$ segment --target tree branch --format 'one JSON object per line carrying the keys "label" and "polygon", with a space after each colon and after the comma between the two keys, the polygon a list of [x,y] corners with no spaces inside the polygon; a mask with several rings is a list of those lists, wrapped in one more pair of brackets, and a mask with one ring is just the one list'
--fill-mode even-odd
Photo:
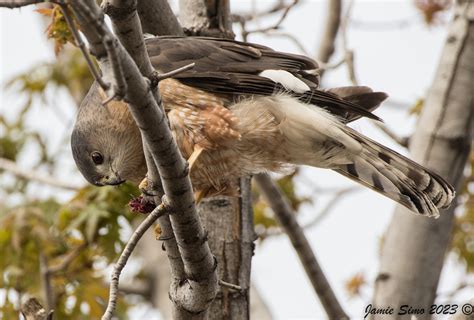
{"label": "tree branch", "polygon": [[[453,20],[450,24],[447,36],[437,69],[415,132],[410,142],[410,152],[414,160],[444,177],[459,191],[463,179],[466,163],[469,156],[474,132],[474,98],[472,87],[474,80],[474,70],[471,66],[474,59],[474,3],[470,1],[457,1]],[[429,308],[434,301],[441,271],[451,239],[456,206],[454,204],[448,209],[444,211],[438,220],[425,219],[409,214],[404,207],[397,207],[385,235],[379,273],[375,283],[374,298],[374,307],[380,307],[396,303],[398,305],[407,304],[415,308]],[[430,314],[416,316],[420,319],[430,319]],[[382,319],[380,315],[374,319]]]}
{"label": "tree branch", "polygon": [[[185,269],[186,281],[174,285],[170,293],[171,298],[180,310],[203,317],[208,306],[215,296],[217,289],[217,281],[215,260],[211,254],[207,242],[204,231],[197,216],[187,164],[182,157],[167,125],[166,117],[161,107],[154,98],[154,87],[151,91],[148,82],[142,76],[138,67],[119,42],[114,42],[114,49],[122,66],[123,73],[127,75],[128,88],[125,97],[131,112],[139,128],[161,176],[165,193],[164,204],[172,214],[170,219]],[[112,83],[116,83],[103,41],[105,36],[114,37],[104,24],[103,15],[93,0],[82,1],[72,2],[71,5],[83,32],[91,46],[91,50],[97,57],[106,81]],[[124,8],[131,3],[129,11],[133,11],[133,3],[125,1],[118,3],[117,7]],[[129,28],[136,28],[136,25],[130,25]]]}
{"label": "tree branch", "polygon": [[178,35],[183,36],[184,32],[176,17],[171,9],[167,0],[138,0],[137,8],[144,33],[149,33],[155,35]]}
{"label": "tree branch", "polygon": [[283,11],[282,14],[275,24],[272,25],[267,27],[261,28],[256,29],[248,31],[249,30],[245,30],[244,25],[242,25],[242,35],[243,39],[247,39],[247,35],[254,33],[265,33],[272,30],[276,30],[280,28],[281,24],[283,23],[291,9],[299,3],[299,0],[294,0],[291,3],[282,7]]}
{"label": "tree branch", "polygon": [[45,1],[43,0],[0,0],[0,7],[4,7],[12,9],[14,8],[18,8],[30,5],[40,3]]}
{"label": "tree branch", "polygon": [[277,186],[267,174],[259,174],[254,177],[264,197],[274,212],[277,219],[288,235],[297,253],[309,279],[327,314],[330,319],[348,319],[348,317],[342,308],[324,274],[312,250],[308,241],[304,235],[304,231],[300,227],[290,206]]}
{"label": "tree branch", "polygon": [[353,85],[357,85],[358,83],[355,71],[354,62],[354,51],[350,50],[348,46],[347,31],[352,10],[354,2],[354,0],[350,0],[348,4],[343,18],[341,22],[341,32],[343,48],[344,53],[344,57],[348,71],[349,77]]}
{"label": "tree branch", "polygon": [[406,148],[408,147],[410,139],[409,137],[402,137],[390,129],[384,124],[377,121],[372,121],[370,122],[382,131],[389,137],[398,144],[403,147]]}
{"label": "tree branch", "polygon": [[54,309],[55,301],[55,296],[51,281],[51,276],[48,270],[48,264],[47,259],[44,254],[41,250],[39,253],[39,261],[42,286],[44,297],[46,304],[46,311],[50,311]]}
{"label": "tree branch", "polygon": [[71,262],[86,248],[87,248],[87,243],[85,242],[73,249],[67,254],[66,254],[62,260],[59,264],[53,266],[49,266],[46,271],[50,275],[54,275],[67,269]]}
{"label": "tree branch", "polygon": [[166,214],[168,209],[164,205],[160,205],[152,211],[142,223],[136,229],[127,243],[115,265],[114,270],[111,277],[109,297],[109,300],[107,308],[102,317],[102,320],[108,320],[112,319],[113,313],[115,309],[117,301],[119,281],[120,276],[121,272],[125,266],[131,254],[134,250],[138,242],[143,235],[158,218],[163,215]]}
{"label": "tree branch", "polygon": [[236,37],[232,31],[232,23],[230,17],[230,0],[180,0],[180,21],[185,30],[186,35],[201,36],[206,36],[226,38],[232,38]]}
{"label": "tree branch", "polygon": [[36,298],[29,298],[21,307],[21,312],[25,319],[26,320],[52,320],[53,318],[53,311],[51,311],[47,312],[44,308],[39,302]]}
{"label": "tree branch", "polygon": [[320,43],[318,52],[317,57],[318,62],[327,63],[335,50],[335,43],[341,20],[342,4],[342,0],[329,0],[328,5],[328,12],[325,25],[322,39]]}
{"label": "tree branch", "polygon": [[30,170],[21,168],[14,162],[5,158],[0,158],[0,169],[7,171],[17,176],[28,180],[35,181],[55,187],[70,190],[77,191],[80,187],[65,181],[61,181],[53,177],[39,172],[35,170]]}
{"label": "tree branch", "polygon": [[103,81],[98,70],[96,68],[93,62],[79,33],[73,20],[68,11],[67,5],[61,2],[57,4],[60,6],[60,7],[67,24],[73,35],[75,42],[76,46],[80,49],[85,59],[89,69],[92,74],[95,81],[97,81],[101,88],[105,90],[107,86]]}

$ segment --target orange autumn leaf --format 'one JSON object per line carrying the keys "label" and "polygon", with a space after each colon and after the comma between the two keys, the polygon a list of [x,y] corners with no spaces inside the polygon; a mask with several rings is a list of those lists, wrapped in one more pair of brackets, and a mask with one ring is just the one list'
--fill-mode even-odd
{"label": "orange autumn leaf", "polygon": [[347,292],[350,297],[354,297],[360,295],[360,291],[362,287],[366,284],[365,276],[362,272],[358,272],[348,280],[347,280],[345,284],[345,288]]}
{"label": "orange autumn leaf", "polygon": [[452,1],[450,0],[415,0],[414,3],[417,9],[420,10],[426,23],[426,24],[430,25],[436,22],[436,18],[439,13],[448,9],[451,7]]}

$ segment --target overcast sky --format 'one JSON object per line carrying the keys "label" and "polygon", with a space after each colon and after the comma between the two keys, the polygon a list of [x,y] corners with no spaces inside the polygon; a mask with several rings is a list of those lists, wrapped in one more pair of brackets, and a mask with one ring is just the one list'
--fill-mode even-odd
{"label": "overcast sky", "polygon": [[[393,100],[409,105],[425,95],[433,78],[446,33],[446,26],[426,27],[410,1],[359,1],[355,2],[352,19],[365,22],[364,26],[357,24],[350,28],[348,33],[349,45],[355,52],[355,66],[360,83],[388,93]],[[355,318],[360,318],[372,294],[372,284],[378,268],[378,256],[380,239],[390,220],[394,206],[393,202],[369,190],[361,190],[342,199],[325,219],[306,233],[326,274],[347,312]],[[252,278],[274,315],[276,319],[324,319],[324,313],[288,240],[284,237],[274,237],[258,246],[254,257]],[[44,28],[31,7],[20,10],[0,10],[1,42],[0,83],[42,61],[54,61],[54,55],[43,34]],[[74,167],[68,144],[61,147],[63,137],[70,134],[70,124],[74,116],[73,109],[67,106],[72,100],[64,93],[56,94],[56,103],[64,112],[64,118],[59,118],[51,109],[37,104],[28,125],[47,134],[51,145],[61,150],[62,176],[78,183],[85,183]],[[324,21],[326,1],[306,1],[291,11],[283,25],[283,30],[295,35],[314,56]],[[319,187],[328,188],[354,186],[352,182],[332,172],[305,167],[302,172],[304,178],[299,179],[298,190],[302,195],[311,195],[315,200],[315,206],[305,206],[299,218],[302,223],[311,220],[331,197],[316,194],[308,179]],[[383,118],[389,127],[401,134],[412,133],[416,119],[407,115],[406,109],[400,110],[387,105],[380,108],[376,113]],[[364,273],[370,284],[364,289],[365,301],[357,298],[349,300],[344,289],[344,282],[359,271]],[[443,272],[440,291],[447,291],[457,285],[463,270],[451,257]],[[291,41],[260,35],[250,35],[249,41],[265,44],[279,50],[299,53],[298,49]],[[366,121],[360,120],[352,127],[401,152],[406,153]],[[1,88],[0,93],[0,115],[11,116],[20,104],[17,97],[6,92]],[[324,86],[338,86],[349,85],[346,69],[342,67],[325,75]],[[54,194],[66,199],[70,195],[46,188],[37,187],[35,191],[40,198]],[[250,1],[232,1],[234,12],[247,11],[251,8]],[[385,27],[385,22],[408,21],[402,27]],[[32,150],[20,163],[27,166],[36,152]],[[260,7],[267,6],[271,1],[256,1]],[[333,61],[338,61],[342,54],[339,49]],[[272,21],[262,20],[262,26],[270,25]],[[458,298],[468,298],[468,292]]]}

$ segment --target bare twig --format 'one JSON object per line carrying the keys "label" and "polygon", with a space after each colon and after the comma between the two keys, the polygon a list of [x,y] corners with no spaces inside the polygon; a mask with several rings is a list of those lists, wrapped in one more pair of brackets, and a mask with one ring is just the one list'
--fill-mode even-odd
{"label": "bare twig", "polygon": [[[302,225],[302,229],[306,230],[315,226],[319,224],[328,214],[332,212],[333,208],[340,202],[342,198],[350,193],[357,191],[362,189],[356,187],[351,187],[337,190],[329,202],[316,214],[314,218],[307,222]],[[258,235],[262,237],[279,236],[286,232],[280,227],[276,228],[267,229],[261,232],[258,232]]]}
{"label": "bare twig", "polygon": [[365,31],[375,31],[377,32],[398,29],[406,28],[422,22],[422,20],[418,18],[416,14],[414,16],[391,21],[387,20],[374,21],[360,20],[351,19],[351,27],[361,29]]}
{"label": "bare twig", "polygon": [[239,291],[243,291],[243,288],[240,286],[226,282],[222,280],[219,280],[219,285],[226,287],[233,290]]}
{"label": "bare twig", "polygon": [[308,222],[303,225],[303,229],[306,229],[311,228],[320,223],[331,211],[334,207],[336,205],[341,201],[344,196],[346,196],[351,193],[362,189],[355,187],[350,187],[337,191],[332,198],[326,205],[312,220]]}
{"label": "bare twig", "polygon": [[127,85],[122,68],[122,66],[118,57],[118,53],[115,49],[114,41],[118,41],[116,38],[109,35],[105,35],[104,38],[104,43],[107,53],[108,58],[113,72],[113,77],[116,83],[112,87],[112,94],[109,99],[112,98],[116,98],[121,99],[124,95],[127,89]]}
{"label": "bare twig", "polygon": [[114,270],[111,276],[109,299],[106,311],[102,317],[102,320],[108,320],[112,319],[113,313],[115,309],[117,301],[119,281],[120,275],[128,260],[131,254],[134,250],[138,242],[143,235],[158,218],[163,215],[167,213],[167,209],[164,205],[160,205],[152,211],[142,223],[136,229],[127,243],[118,260],[115,265]]}
{"label": "bare twig", "polygon": [[299,225],[291,208],[276,184],[267,174],[258,174],[255,178],[260,190],[275,214],[277,219],[288,235],[312,284],[327,314],[330,319],[349,319],[342,308],[327,280],[312,250],[308,241],[304,235],[304,232]]}
{"label": "bare twig", "polygon": [[295,45],[303,54],[308,55],[309,53],[303,44],[298,38],[291,34],[287,32],[285,32],[272,30],[270,31],[265,33],[266,35],[271,36],[282,37],[287,39],[293,42]]}
{"label": "bare twig", "polygon": [[177,75],[178,74],[191,69],[194,68],[195,64],[196,63],[191,63],[189,64],[184,66],[176,69],[169,72],[163,73],[158,74],[156,77],[158,81],[161,81],[165,79],[170,78]]}
{"label": "bare twig", "polygon": [[25,319],[26,320],[52,320],[53,318],[53,312],[51,309],[48,313],[36,298],[30,298],[22,305],[21,310],[21,312]]}
{"label": "bare twig", "polygon": [[40,271],[42,282],[42,287],[46,304],[46,311],[49,311],[53,309],[55,304],[55,296],[51,281],[51,276],[48,270],[48,264],[47,259],[44,254],[41,250],[39,253],[39,259]]}
{"label": "bare twig", "polygon": [[344,64],[345,63],[345,59],[342,59],[338,61],[338,62],[330,64],[331,63],[322,63],[318,61],[319,67],[318,69],[320,76],[325,72],[323,71],[333,70],[338,68]]}
{"label": "bare twig", "polygon": [[[261,12],[254,12],[252,9],[252,12],[246,13],[242,13],[234,14],[231,16],[232,22],[245,22],[254,20],[265,16],[274,14],[287,9],[288,5],[289,4],[286,4],[284,0],[277,0],[273,6],[266,10]],[[255,1],[251,3],[254,5]]]}
{"label": "bare twig", "polygon": [[[323,63],[327,63],[334,52],[335,48],[335,42],[336,38],[340,25],[341,20],[342,4],[342,0],[330,0],[328,3],[328,12],[322,39],[319,48],[317,56],[317,60]],[[320,73],[322,72],[327,69],[322,69]]]}
{"label": "bare twig", "polygon": [[353,85],[357,85],[358,83],[355,71],[354,62],[354,52],[348,48],[347,30],[354,2],[353,0],[350,0],[340,26],[343,46],[344,56],[350,79]]}
{"label": "bare twig", "polygon": [[403,147],[407,148],[409,144],[410,138],[408,137],[402,137],[390,129],[384,124],[377,121],[372,121],[370,122],[382,131],[389,137],[398,144]]}
{"label": "bare twig", "polygon": [[294,1],[284,7],[283,12],[279,19],[278,19],[276,23],[270,26],[262,28],[258,28],[253,30],[245,30],[245,28],[242,28],[242,36],[245,40],[249,34],[256,33],[265,33],[272,30],[276,30],[280,28],[281,24],[283,23],[291,9],[296,5],[298,4],[299,0],[292,0]]}
{"label": "bare twig", "polygon": [[0,0],[0,7],[4,7],[12,9],[15,8],[19,8],[21,7],[39,3],[44,2],[43,0]]}
{"label": "bare twig", "polygon": [[4,158],[0,158],[0,169],[7,171],[19,177],[29,180],[35,181],[55,187],[75,191],[79,189],[80,187],[65,181],[61,181],[53,177],[44,174],[34,170],[21,168],[14,162],[10,160]]}
{"label": "bare twig", "polygon": [[68,268],[68,267],[74,259],[78,257],[83,250],[87,247],[87,243],[85,242],[71,250],[69,253],[67,253],[59,264],[53,266],[49,266],[47,270],[45,270],[49,273],[47,274],[54,275],[63,271]]}
{"label": "bare twig", "polygon": [[85,59],[89,69],[95,80],[104,91],[108,89],[108,86],[102,79],[99,72],[93,62],[88,52],[84,42],[81,37],[73,20],[68,11],[67,5],[61,1],[57,3],[60,7],[67,24],[73,35],[75,42],[76,46],[80,49]]}

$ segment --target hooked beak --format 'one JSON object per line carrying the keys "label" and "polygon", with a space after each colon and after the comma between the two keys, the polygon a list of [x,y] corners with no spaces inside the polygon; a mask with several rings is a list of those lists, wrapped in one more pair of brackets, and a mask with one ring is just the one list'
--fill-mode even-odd
{"label": "hooked beak", "polygon": [[95,185],[98,186],[112,185],[113,186],[119,185],[125,182],[127,180],[120,178],[121,177],[117,174],[113,174],[115,175],[106,176],[101,178],[100,180],[96,181]]}

